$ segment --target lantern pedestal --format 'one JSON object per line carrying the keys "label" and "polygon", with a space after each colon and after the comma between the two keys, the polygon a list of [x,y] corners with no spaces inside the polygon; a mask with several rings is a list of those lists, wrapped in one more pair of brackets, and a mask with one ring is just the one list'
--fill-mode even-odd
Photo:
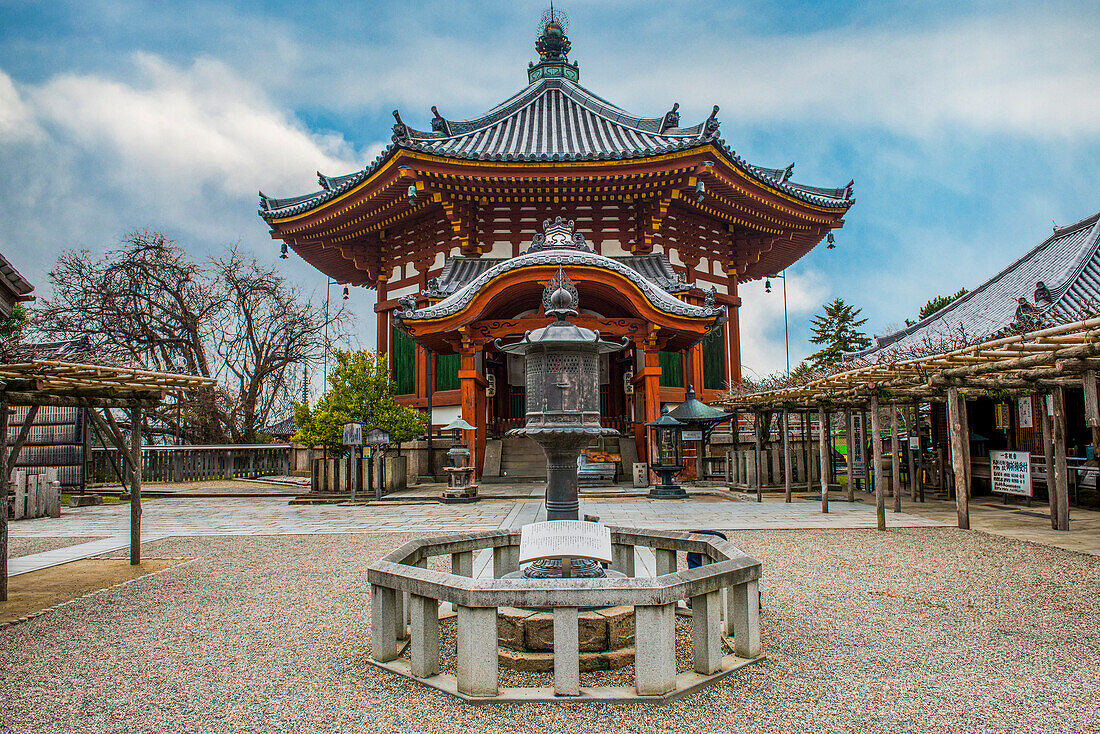
{"label": "lantern pedestal", "polygon": [[[471,452],[465,445],[461,443],[452,447],[447,453],[450,466],[443,467],[448,477],[448,486],[443,492],[439,501],[445,504],[472,503],[478,501],[477,489],[478,485],[472,481],[475,469],[471,462]],[[470,425],[460,418],[448,426],[444,430],[454,430],[458,441],[459,431],[473,429]]]}
{"label": "lantern pedestal", "polygon": [[653,471],[659,475],[661,479],[660,483],[653,486],[647,496],[652,499],[685,499],[687,495],[686,491],[679,485],[673,484],[673,476],[683,470],[682,467],[675,466],[673,467],[654,467]]}

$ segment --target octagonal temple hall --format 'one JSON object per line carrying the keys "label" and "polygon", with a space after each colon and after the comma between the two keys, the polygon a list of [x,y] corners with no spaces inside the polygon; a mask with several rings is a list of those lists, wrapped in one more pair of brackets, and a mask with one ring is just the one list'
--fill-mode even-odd
{"label": "octagonal temple hall", "polygon": [[575,323],[629,344],[621,352],[600,357],[600,408],[604,425],[619,430],[641,462],[649,460],[644,424],[659,417],[662,405],[681,403],[690,385],[707,402],[741,378],[738,284],[783,271],[840,226],[853,201],[852,184],[825,189],[794,182],[793,167],[766,168],[744,161],[721,139],[717,105],[702,121],[682,121],[678,103],[657,117],[634,116],[580,85],[579,63],[568,60],[571,44],[558,23],[550,21],[535,45],[540,58],[527,67],[527,86],[481,116],[468,120],[449,119],[434,105],[424,130],[395,110],[392,143],[362,170],[340,175],[318,174],[320,191],[282,199],[260,194],[260,211],[273,236],[334,281],[377,289],[378,351],[386,353],[402,402],[430,412],[436,427],[460,416],[472,425],[478,475],[484,471],[486,443],[523,424],[525,399],[522,358],[504,354],[494,344],[550,323],[540,296],[560,263],[576,285],[583,310]]}

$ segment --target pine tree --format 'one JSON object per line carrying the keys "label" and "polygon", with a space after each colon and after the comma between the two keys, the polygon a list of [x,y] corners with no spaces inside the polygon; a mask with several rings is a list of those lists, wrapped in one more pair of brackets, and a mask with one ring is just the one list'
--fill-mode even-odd
{"label": "pine tree", "polygon": [[811,321],[813,334],[810,342],[823,348],[808,358],[815,370],[840,362],[842,353],[868,348],[872,341],[859,329],[868,319],[858,319],[861,310],[837,298],[831,303],[823,305],[823,314],[814,316]]}

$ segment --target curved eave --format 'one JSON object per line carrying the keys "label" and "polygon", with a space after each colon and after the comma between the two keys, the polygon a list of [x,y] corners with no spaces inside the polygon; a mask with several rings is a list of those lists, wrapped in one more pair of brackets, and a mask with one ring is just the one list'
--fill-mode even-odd
{"label": "curved eave", "polygon": [[471,174],[484,175],[484,167],[531,170],[531,164],[549,164],[550,168],[559,168],[575,172],[579,168],[601,169],[628,164],[658,163],[662,161],[679,159],[690,155],[713,154],[724,161],[744,179],[789,202],[815,210],[841,216],[854,202],[855,198],[835,199],[804,192],[791,183],[779,183],[755,171],[719,140],[709,141],[692,141],[663,150],[646,151],[636,156],[614,158],[597,156],[592,158],[539,155],[519,160],[485,160],[471,156],[446,156],[423,152],[405,144],[393,144],[387,147],[370,166],[332,189],[294,200],[291,206],[273,209],[260,209],[259,213],[275,231],[279,225],[299,220],[320,213],[349,199],[391,174],[399,162],[409,160],[469,168]]}
{"label": "curved eave", "polygon": [[399,312],[394,315],[411,333],[420,334],[440,329],[451,330],[480,317],[496,295],[494,291],[505,281],[515,280],[522,271],[547,270],[542,275],[550,278],[559,266],[565,266],[577,282],[585,282],[592,271],[610,272],[631,289],[634,297],[628,299],[641,307],[639,316],[661,321],[671,326],[704,325],[709,330],[725,316],[723,307],[693,306],[663,292],[658,286],[621,263],[597,254],[563,250],[538,253],[521,255],[500,263],[443,300],[413,312]]}

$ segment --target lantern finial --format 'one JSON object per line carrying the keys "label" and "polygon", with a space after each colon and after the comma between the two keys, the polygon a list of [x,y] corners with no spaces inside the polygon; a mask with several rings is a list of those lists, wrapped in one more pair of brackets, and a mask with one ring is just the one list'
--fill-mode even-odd
{"label": "lantern finial", "polygon": [[565,321],[566,316],[578,316],[579,295],[574,284],[564,271],[563,267],[559,265],[558,271],[547,284],[544,290],[543,299],[545,313],[549,316],[557,317],[559,321]]}

